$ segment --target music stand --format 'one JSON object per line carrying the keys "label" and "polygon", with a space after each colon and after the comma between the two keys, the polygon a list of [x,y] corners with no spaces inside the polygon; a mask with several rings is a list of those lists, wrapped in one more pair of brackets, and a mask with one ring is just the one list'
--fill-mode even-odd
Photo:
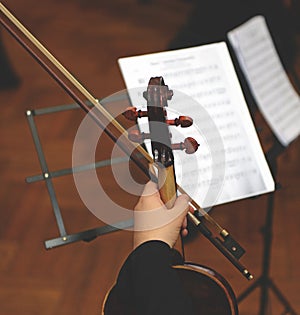
{"label": "music stand", "polygon": [[[275,134],[272,134],[272,138],[273,142],[271,147],[265,155],[272,173],[275,183],[275,191],[269,193],[267,201],[267,206],[264,224],[262,230],[263,240],[262,275],[257,279],[243,292],[237,297],[237,302],[239,303],[247,297],[254,290],[259,287],[261,288],[260,302],[259,315],[267,315],[267,309],[269,298],[268,291],[270,288],[281,303],[285,309],[283,314],[298,315],[283,294],[273,281],[270,276],[271,253],[272,243],[272,232],[274,208],[274,198],[276,190],[280,188],[280,185],[276,182],[276,178],[278,169],[277,160],[280,155],[285,151],[285,147],[280,143]],[[231,55],[244,91],[247,102],[249,106],[249,109],[253,116],[259,108],[257,102],[252,93],[245,73],[240,64],[233,48],[231,46]],[[294,71],[290,71],[293,77],[294,85],[295,88],[299,88],[298,83],[297,76]]]}
{"label": "music stand", "polygon": [[[263,236],[263,251],[262,268],[262,272],[261,276],[257,279],[243,292],[237,297],[237,302],[239,303],[247,297],[254,290],[259,287],[261,288],[260,303],[259,315],[266,315],[269,298],[268,294],[268,290],[271,289],[275,295],[284,307],[285,309],[283,314],[290,315],[297,315],[297,314],[283,294],[273,281],[270,276],[271,253],[272,241],[272,232],[274,208],[274,198],[276,190],[281,187],[276,183],[276,188],[274,192],[269,193],[268,197],[266,214],[265,219],[264,226],[262,230]],[[277,158],[283,153],[285,149],[277,139],[274,135],[273,137],[274,141],[272,146],[266,155],[270,168],[274,177],[275,183],[278,168],[277,163]]]}
{"label": "music stand", "polygon": [[[114,164],[123,162],[128,160],[128,158],[121,157],[107,160],[99,161],[92,164],[52,171],[49,170],[42,147],[34,117],[42,115],[69,110],[73,110],[80,107],[76,104],[67,104],[69,105],[64,105],[40,109],[26,111],[26,115],[38,157],[42,173],[37,175],[27,177],[25,182],[30,183],[41,181],[44,181],[46,185],[50,199],[59,232],[59,236],[50,240],[46,240],[44,244],[47,250],[48,249],[79,241],[89,242],[99,236],[132,226],[133,222],[132,220],[122,221],[114,223],[114,226],[108,225],[87,230],[72,234],[67,234],[64,223],[52,180],[54,178],[72,174],[76,172],[82,172],[90,169],[103,167]],[[116,100],[120,100],[118,96],[115,96]]]}

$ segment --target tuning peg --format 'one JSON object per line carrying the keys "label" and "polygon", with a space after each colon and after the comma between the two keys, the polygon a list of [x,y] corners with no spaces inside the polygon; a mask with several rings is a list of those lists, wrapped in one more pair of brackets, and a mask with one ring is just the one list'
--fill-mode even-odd
{"label": "tuning peg", "polygon": [[146,117],[148,116],[147,111],[138,110],[138,112],[136,107],[128,107],[124,113],[123,111],[123,115],[129,120],[136,121],[137,118]]}
{"label": "tuning peg", "polygon": [[179,118],[176,118],[172,120],[166,120],[166,123],[170,125],[172,125],[179,126],[179,125],[183,128],[191,126],[193,123],[193,119],[187,116],[179,116]]}
{"label": "tuning peg", "polygon": [[191,137],[189,137],[185,139],[184,142],[179,143],[175,144],[172,144],[172,149],[175,150],[184,150],[185,148],[185,153],[190,154],[196,152],[199,146],[198,142],[193,138]]}
{"label": "tuning peg", "polygon": [[149,139],[150,138],[150,134],[148,133],[141,132],[143,133],[141,133],[137,130],[130,130],[128,136],[129,139],[134,142],[138,143],[142,143],[145,139]]}

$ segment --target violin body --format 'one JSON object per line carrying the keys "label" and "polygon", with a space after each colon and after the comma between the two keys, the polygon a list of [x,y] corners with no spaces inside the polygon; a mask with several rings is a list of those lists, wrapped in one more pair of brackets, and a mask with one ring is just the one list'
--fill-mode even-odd
{"label": "violin body", "polygon": [[[231,287],[227,281],[219,274],[213,270],[203,266],[188,262],[183,264],[173,266],[177,273],[183,287],[191,299],[194,311],[194,314],[205,315],[238,315],[238,309],[235,296]],[[135,305],[132,305],[129,301],[123,302],[117,296],[112,289],[106,295],[102,310],[102,315],[139,315],[135,310]]]}
{"label": "violin body", "polygon": [[195,314],[216,315],[237,315],[238,311],[236,299],[232,289],[228,282],[219,274],[213,270],[203,266],[192,263],[185,263],[182,265],[178,265],[174,266],[185,290],[191,298]]}

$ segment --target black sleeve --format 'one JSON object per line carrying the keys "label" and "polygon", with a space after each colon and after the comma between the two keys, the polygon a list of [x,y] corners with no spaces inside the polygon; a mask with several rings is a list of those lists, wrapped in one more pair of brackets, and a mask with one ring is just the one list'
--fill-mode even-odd
{"label": "black sleeve", "polygon": [[[108,304],[119,302],[123,305],[122,310],[129,309],[128,314],[148,315],[173,314],[173,315],[192,314],[192,310],[190,300],[188,295],[182,288],[179,277],[177,275],[176,270],[172,268],[172,251],[166,243],[159,241],[150,241],[141,245],[132,252],[127,259],[121,269],[117,281],[110,294],[117,298],[108,297],[106,310],[114,306]],[[110,311],[104,314],[110,315]]]}

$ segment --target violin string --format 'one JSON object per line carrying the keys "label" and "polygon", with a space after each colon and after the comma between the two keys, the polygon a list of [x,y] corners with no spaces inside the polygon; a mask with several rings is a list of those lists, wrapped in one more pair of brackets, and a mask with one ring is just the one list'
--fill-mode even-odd
{"label": "violin string", "polygon": [[[47,48],[38,41],[13,14],[0,2],[0,10],[15,26],[42,54],[44,56],[64,75],[66,79],[76,87],[79,92],[86,97],[87,100],[98,109],[103,116],[120,132],[120,134],[124,135],[127,140],[135,146],[135,147],[147,160],[151,165],[155,165],[152,158],[146,150],[141,146],[133,143],[129,140],[127,131],[111,116],[109,112],[105,110],[98,100],[92,96],[90,92],[63,66],[47,49]],[[191,199],[190,203],[202,214],[205,219],[215,226],[215,227],[221,234],[225,234],[228,232],[220,226],[205,210],[192,199]],[[188,195],[184,190],[184,189],[177,184],[177,187],[180,192]]]}

